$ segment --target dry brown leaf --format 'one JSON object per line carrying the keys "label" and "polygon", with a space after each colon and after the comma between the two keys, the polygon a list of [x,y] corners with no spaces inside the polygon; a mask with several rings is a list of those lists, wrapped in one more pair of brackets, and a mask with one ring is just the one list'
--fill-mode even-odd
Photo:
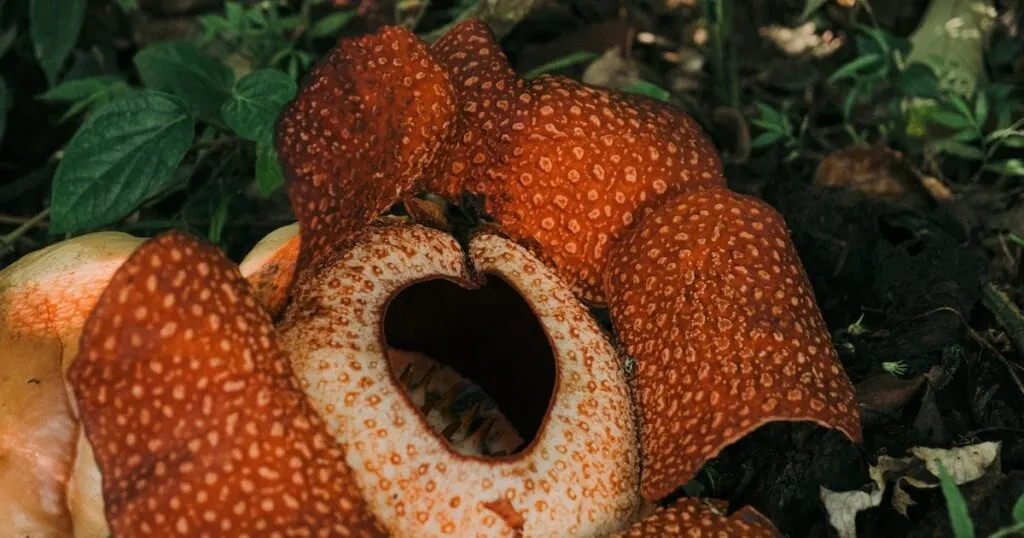
{"label": "dry brown leaf", "polygon": [[855,518],[858,512],[879,506],[889,484],[893,485],[892,505],[900,514],[907,516],[908,509],[915,504],[908,488],[927,489],[938,487],[938,461],[944,465],[958,486],[978,479],[990,472],[998,472],[998,458],[1000,442],[985,442],[977,444],[945,449],[915,447],[910,450],[911,456],[903,458],[880,456],[876,464],[869,468],[870,484],[855,490],[836,492],[821,487],[821,497],[829,517],[829,521],[841,538],[856,538]]}
{"label": "dry brown leaf", "polygon": [[906,161],[902,153],[885,146],[852,146],[831,153],[820,163],[815,176],[815,183],[828,187],[838,187],[852,189],[865,194],[915,207],[927,203],[928,198],[942,202],[951,200],[954,194],[936,178],[922,174]]}

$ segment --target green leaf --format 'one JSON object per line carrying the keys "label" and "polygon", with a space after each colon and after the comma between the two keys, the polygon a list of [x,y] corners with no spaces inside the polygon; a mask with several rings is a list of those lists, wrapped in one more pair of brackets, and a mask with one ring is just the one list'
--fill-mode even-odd
{"label": "green leaf", "polygon": [[219,15],[213,14],[199,16],[197,20],[203,29],[202,42],[209,42],[216,36],[218,32],[225,32],[230,30],[230,24],[227,19]]}
{"label": "green leaf", "polygon": [[31,0],[29,9],[30,31],[35,53],[50,85],[54,84],[65,61],[76,43],[84,21],[87,0]]}
{"label": "green leaf", "polygon": [[758,119],[750,119],[750,124],[759,128],[766,131],[777,132],[781,133],[785,131],[783,125],[762,120]]}
{"label": "green leaf", "polygon": [[219,122],[221,105],[229,98],[234,79],[234,75],[229,67],[205,55],[195,46],[187,42],[175,41],[166,41],[149,46],[137,53],[134,58],[134,62],[144,83],[148,88],[173,94],[183,99],[200,115],[207,120]]}
{"label": "green leaf", "polygon": [[101,106],[92,113],[70,141],[55,174],[52,187],[50,232],[56,234],[79,231],[104,226],[126,215],[152,194],[155,188],[166,184],[191,145],[194,133],[194,122],[186,104],[171,96],[154,91],[141,91],[130,97]]}
{"label": "green leaf", "polygon": [[142,91],[141,89],[130,87],[126,84],[117,84],[87,99],[73,103],[65,112],[59,121],[63,122],[85,111],[114,101],[119,99],[128,97]]}
{"label": "green leaf", "polygon": [[972,112],[966,101],[960,96],[956,94],[948,94],[949,101],[952,106],[966,118],[973,118]]}
{"label": "green leaf", "polygon": [[941,489],[945,499],[952,529],[956,538],[975,538],[975,533],[972,521],[964,498],[943,464],[938,461],[939,476]]}
{"label": "green leaf", "polygon": [[998,162],[990,163],[985,166],[985,169],[996,173],[1015,176],[1024,176],[1024,159],[1006,159],[1008,160]]}
{"label": "green leaf", "polygon": [[971,142],[979,139],[979,133],[972,128],[970,129],[965,129],[957,132],[952,138],[954,140],[960,142]]}
{"label": "green leaf", "polygon": [[758,101],[755,104],[760,114],[760,120],[764,122],[776,125],[781,125],[784,121],[784,115],[778,110],[764,102]]}
{"label": "green leaf", "polygon": [[225,3],[225,14],[227,19],[234,25],[239,25],[245,17],[245,11],[238,1],[229,1]]}
{"label": "green leaf", "polygon": [[102,91],[108,90],[111,86],[124,83],[121,77],[114,75],[98,75],[83,78],[65,81],[46,92],[37,96],[39,100],[50,102],[75,102],[91,98]]}
{"label": "green leaf", "polygon": [[[843,117],[848,122],[850,121],[853,110],[857,103],[857,99],[863,90],[861,83],[858,83],[849,91],[844,99],[843,110]],[[869,91],[864,93],[870,93]]]}
{"label": "green leaf", "polygon": [[284,184],[284,174],[275,149],[270,145],[259,144],[257,148],[255,168],[255,178],[258,191],[266,198]]}
{"label": "green leaf", "polygon": [[883,39],[885,40],[890,51],[895,51],[899,53],[904,57],[908,55],[911,51],[913,46],[909,39],[895,35],[883,29],[879,28],[878,31]]}
{"label": "green leaf", "polygon": [[984,160],[985,156],[984,152],[976,147],[961,143],[950,139],[933,142],[933,147],[945,153],[971,160]]}
{"label": "green leaf", "polygon": [[955,112],[943,110],[933,110],[928,113],[927,118],[930,122],[936,123],[954,129],[973,128],[973,123],[969,117],[965,117]]}
{"label": "green leaf", "polygon": [[881,65],[882,61],[882,57],[878,54],[866,54],[856,58],[839,68],[827,79],[832,82],[845,78],[850,78],[855,77],[861,70],[874,65]]}
{"label": "green leaf", "polygon": [[228,217],[231,198],[230,196],[225,196],[220,199],[218,203],[217,208],[213,214],[210,221],[207,236],[210,242],[217,244],[221,242],[223,231],[226,225]]}
{"label": "green leaf", "polygon": [[1001,145],[1014,148],[1024,148],[1024,134],[1014,134],[1006,137],[1002,139]]}
{"label": "green leaf", "polygon": [[63,82],[49,91],[36,97],[40,100],[50,102],[63,102],[71,104],[59,120],[62,122],[86,110],[132,94],[138,90],[128,86],[124,80],[117,76],[109,75],[98,75]]}
{"label": "green leaf", "polygon": [[522,78],[531,79],[541,76],[546,73],[566,68],[570,66],[582,63],[589,63],[599,58],[599,55],[588,51],[578,51],[561,57],[541,65],[527,72]]}
{"label": "green leaf", "polygon": [[900,74],[899,84],[904,93],[914,97],[933,98],[939,96],[939,81],[938,77],[930,67],[921,63],[913,63],[906,67]]}
{"label": "green leaf", "polygon": [[273,135],[274,124],[284,105],[294,97],[297,87],[295,80],[285,73],[270,68],[249,73],[238,82],[231,97],[223,106],[222,115],[226,123],[241,137],[263,144],[270,144]]}
{"label": "green leaf", "polygon": [[1012,510],[1012,515],[1014,520],[1019,523],[1024,523],[1024,494],[1017,500]]}
{"label": "green leaf", "polygon": [[908,40],[897,36],[881,28],[877,28],[863,25],[858,25],[858,33],[855,37],[858,52],[862,54],[877,54],[889,59],[894,52],[898,52],[904,55],[908,53],[910,48],[910,44]]}
{"label": "green leaf", "polygon": [[336,35],[351,19],[356,14],[356,10],[343,11],[336,12],[321,18],[313,24],[309,31],[310,36],[317,38],[332,36]]}
{"label": "green leaf", "polygon": [[670,97],[670,93],[666,90],[655,84],[644,80],[637,80],[627,88],[623,88],[625,92],[641,94],[662,101],[667,101]]}
{"label": "green leaf", "polygon": [[[1024,131],[1011,129],[1007,128],[1008,129],[1001,129],[990,132],[984,138],[987,143],[990,143],[998,140],[1016,137],[1024,137]],[[1001,143],[1006,143],[1005,140]]]}
{"label": "green leaf", "polygon": [[783,135],[782,131],[767,131],[760,134],[751,141],[751,148],[759,148],[768,146],[780,140]]}
{"label": "green leaf", "polygon": [[989,109],[987,96],[985,92],[978,92],[975,103],[973,116],[977,126],[984,126],[988,117]]}

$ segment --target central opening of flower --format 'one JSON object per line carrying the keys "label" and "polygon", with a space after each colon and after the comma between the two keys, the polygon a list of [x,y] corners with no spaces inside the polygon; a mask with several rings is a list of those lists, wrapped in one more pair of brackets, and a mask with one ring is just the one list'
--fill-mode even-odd
{"label": "central opening of flower", "polygon": [[456,450],[464,454],[484,456],[504,456],[520,451],[535,438],[550,405],[556,377],[554,355],[547,335],[531,308],[517,290],[496,274],[489,274],[483,287],[471,291],[447,279],[428,280],[408,286],[393,297],[386,311],[384,329],[392,373],[436,432],[448,439]]}

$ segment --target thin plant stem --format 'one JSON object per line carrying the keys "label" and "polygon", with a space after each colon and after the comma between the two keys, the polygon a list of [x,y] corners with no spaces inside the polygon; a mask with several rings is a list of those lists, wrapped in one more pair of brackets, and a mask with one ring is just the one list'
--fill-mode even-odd
{"label": "thin plant stem", "polygon": [[731,34],[733,18],[733,0],[704,0],[703,4],[705,13],[708,18],[711,42],[711,49],[712,65],[716,82],[716,91],[719,99],[726,105],[738,110],[740,105],[736,63],[733,42],[726,37]]}
{"label": "thin plant stem", "polygon": [[5,252],[11,249],[16,241],[22,236],[40,223],[48,217],[50,213],[50,208],[47,208],[24,222],[16,229],[0,238],[0,252]]}

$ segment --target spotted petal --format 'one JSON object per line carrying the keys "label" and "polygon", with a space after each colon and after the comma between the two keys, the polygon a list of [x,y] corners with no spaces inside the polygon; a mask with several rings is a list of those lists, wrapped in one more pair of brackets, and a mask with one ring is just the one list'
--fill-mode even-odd
{"label": "spotted petal", "polygon": [[81,349],[69,372],[79,412],[102,475],[107,519],[115,536],[165,535],[171,532],[189,536],[252,535],[310,535],[327,530],[336,535],[384,536],[353,483],[340,447],[325,433],[323,424],[293,381],[291,369],[272,337],[272,325],[235,266],[216,249],[178,232],[169,232],[144,244],[118,269],[83,329]]}
{"label": "spotted petal", "polygon": [[723,514],[724,503],[710,504],[700,499],[684,498],[668,508],[658,508],[653,514],[631,526],[628,530],[617,534],[612,538],[658,538],[667,537],[712,538],[724,537],[735,538],[782,538],[781,534],[768,519],[752,508],[746,507],[728,516]]}
{"label": "spotted petal", "polygon": [[444,71],[433,61],[424,44],[405,28],[387,27],[372,35],[342,41],[309,74],[295,100],[284,109],[277,128],[277,147],[286,175],[288,192],[302,231],[300,269],[373,220],[405,194],[422,190],[425,171],[446,144],[456,112],[452,88]]}
{"label": "spotted petal", "polygon": [[852,386],[845,375],[781,216],[766,203],[722,189],[714,189],[680,196],[655,210],[613,250],[607,276],[612,321],[627,350],[637,361],[637,395],[641,416],[641,440],[644,459],[642,485],[645,498],[658,499],[690,479],[704,462],[735,441],[765,423],[780,420],[811,421],[840,430],[852,440],[860,441],[860,424]]}

